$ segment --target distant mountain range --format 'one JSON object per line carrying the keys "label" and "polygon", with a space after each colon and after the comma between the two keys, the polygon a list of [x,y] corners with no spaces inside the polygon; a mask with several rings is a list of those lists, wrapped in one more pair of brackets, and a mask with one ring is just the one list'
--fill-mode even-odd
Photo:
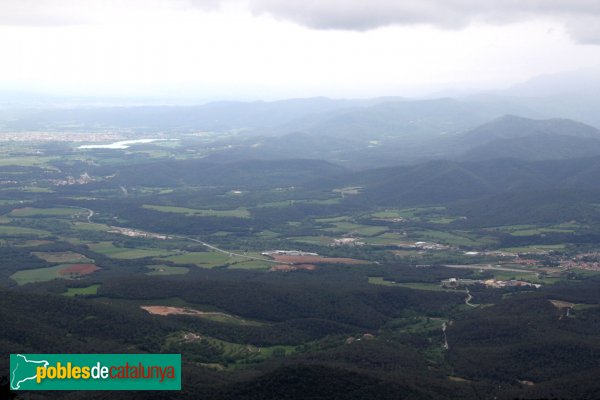
{"label": "distant mountain range", "polygon": [[253,187],[286,187],[300,185],[312,180],[317,176],[327,177],[339,175],[348,171],[346,168],[320,160],[293,159],[281,160],[245,160],[226,163],[215,163],[202,159],[190,159],[188,160],[163,160],[137,164],[118,168],[112,167],[101,167],[95,170],[94,174],[115,174],[115,177],[107,182],[111,185],[141,186],[158,187],[169,185],[192,185],[238,187],[243,188],[249,185]]}
{"label": "distant mountain range", "polygon": [[20,108],[0,110],[0,130],[13,132],[42,131],[70,131],[85,132],[123,130],[143,135],[158,133],[178,135],[193,132],[212,132],[216,145],[205,160],[220,164],[251,159],[322,159],[354,169],[363,169],[385,166],[416,164],[434,160],[478,161],[499,158],[516,158],[526,160],[565,159],[600,155],[600,130],[567,117],[600,127],[600,88],[600,69],[591,70],[538,77],[506,91],[473,95],[458,99],[446,98],[413,100],[396,97],[352,100],[330,99],[324,97],[266,102],[218,102],[194,106],[179,106]]}
{"label": "distant mountain range", "polygon": [[450,99],[417,102],[401,102],[385,103],[351,112],[347,111],[319,121],[302,131],[274,137],[257,137],[249,138],[235,149],[219,152],[211,157],[232,160],[250,158],[265,158],[269,159],[302,157],[324,159],[352,167],[361,169],[377,166],[420,163],[428,160],[443,159],[466,161],[475,161],[499,158],[516,158],[526,160],[566,159],[600,155],[600,130],[588,125],[565,119],[538,120],[510,115],[502,116],[482,124],[478,122],[487,121],[494,112]]}
{"label": "distant mountain range", "polygon": [[451,157],[462,147],[456,142],[455,138],[475,127],[503,115],[505,110],[520,111],[528,115],[528,110],[523,108],[519,109],[497,104],[481,104],[450,99],[439,99],[414,101],[389,99],[385,102],[365,107],[346,109],[308,116],[270,130],[268,135],[246,137],[237,148],[218,153],[218,156],[226,159],[299,157],[320,158],[358,168],[381,165],[392,165],[419,162],[426,160]]}
{"label": "distant mountain range", "polygon": [[538,98],[560,96],[577,94],[581,96],[590,95],[599,96],[600,92],[600,66],[568,71],[551,74],[547,74],[538,76],[513,86],[505,92],[511,95],[516,96],[534,98]]}
{"label": "distant mountain range", "polygon": [[436,161],[410,166],[389,167],[348,173],[338,176],[316,180],[311,184],[315,187],[330,187],[359,186],[365,189],[357,198],[370,203],[383,205],[438,204],[495,195],[499,196],[506,193],[561,190],[582,191],[598,194],[600,200],[600,157],[563,160],[529,161],[510,159],[498,159],[476,162]]}
{"label": "distant mountain range", "polygon": [[553,117],[574,119],[600,128],[600,114],[598,110],[600,106],[600,66],[573,71],[569,71],[535,77],[506,90],[487,95],[480,95],[464,98],[473,101],[506,101],[527,108],[536,113],[542,118],[549,118]]}
{"label": "distant mountain range", "polygon": [[191,131],[214,131],[219,132],[268,130],[314,114],[326,114],[331,112],[353,108],[357,109],[392,100],[393,98],[380,98],[361,100],[338,100],[319,97],[318,98],[294,99],[270,102],[239,102],[235,101],[217,102],[194,106],[143,106],[127,107],[31,108],[6,111],[0,114],[0,130],[36,130],[43,129],[72,131],[91,130],[101,130],[111,128],[131,129],[138,132]]}
{"label": "distant mountain range", "polygon": [[558,135],[585,138],[600,138],[600,130],[590,126],[574,121],[566,119],[557,119],[537,120],[511,115],[507,115],[482,125],[470,131],[463,136],[465,142],[480,144],[493,140],[510,139],[517,139],[534,136],[545,136]]}
{"label": "distant mountain range", "polygon": [[497,158],[516,158],[528,160],[563,159],[568,158],[588,157],[600,154],[600,130],[585,124],[565,119],[534,120],[515,116],[504,116],[470,131],[461,137],[461,146],[468,149],[458,158],[466,160],[483,160]]}

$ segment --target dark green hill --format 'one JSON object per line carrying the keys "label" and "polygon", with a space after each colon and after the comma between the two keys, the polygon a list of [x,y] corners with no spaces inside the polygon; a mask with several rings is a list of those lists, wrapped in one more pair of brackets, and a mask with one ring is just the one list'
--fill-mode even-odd
{"label": "dark green hill", "polygon": [[116,171],[105,168],[97,174],[118,174],[110,182],[122,185],[133,186],[151,186],[198,185],[231,187],[235,186],[244,187],[274,187],[299,185],[318,176],[332,176],[347,172],[346,168],[321,160],[297,159],[275,160],[245,160],[232,162],[218,163],[215,157],[210,161],[199,159],[159,161],[144,163],[122,167]]}
{"label": "dark green hill", "polygon": [[509,193],[560,190],[580,191],[600,194],[600,157],[566,160],[552,160],[532,162],[514,159],[499,159],[477,162],[434,161],[413,166],[403,166],[375,169],[346,174],[333,178],[319,180],[312,183],[316,187],[330,187],[359,186],[363,187],[362,194],[349,198],[348,201],[380,205],[440,204],[463,200],[471,200],[484,197]]}
{"label": "dark green hill", "polygon": [[102,304],[89,302],[58,295],[40,294],[22,291],[11,291],[0,289],[0,316],[3,326],[0,341],[0,366],[3,371],[8,371],[8,353],[73,353],[84,352],[95,353],[101,349],[105,352],[134,352],[159,351],[161,343],[160,337],[171,331],[164,323],[139,310],[126,310]]}
{"label": "dark green hill", "polygon": [[412,374],[400,380],[383,379],[371,376],[364,372],[332,366],[301,364],[280,368],[255,380],[236,385],[214,394],[208,398],[212,400],[237,399],[246,400],[315,399],[347,399],[351,400],[366,399],[398,400],[409,399],[415,400],[422,399],[447,399],[456,397],[450,395],[459,393],[461,398],[473,398],[470,392],[456,384],[446,383],[444,388],[433,388],[427,385],[417,386],[410,380],[418,380]]}
{"label": "dark green hill", "polygon": [[[600,210],[594,204],[600,197],[598,192],[566,189],[549,189],[537,191],[522,191],[491,195],[479,198],[462,200],[448,206],[448,212],[456,215],[467,216],[467,220],[461,222],[462,226],[476,227],[495,226],[515,224],[530,224],[572,221],[584,221],[588,223],[600,221]],[[575,237],[570,237],[569,241],[574,241]]]}
{"label": "dark green hill", "polygon": [[[600,314],[598,306],[597,280],[576,285],[562,284],[545,288],[538,293],[518,295],[490,307],[478,309],[459,318],[448,330],[448,339],[450,346],[449,358],[454,364],[456,373],[467,378],[484,379],[491,379],[508,382],[516,378],[537,383],[560,378],[573,372],[573,367],[583,370],[600,369],[600,340],[591,326],[598,325]],[[564,317],[564,312],[553,306],[549,299],[561,299],[589,304],[589,308],[574,312],[571,317]]]}
{"label": "dark green hill", "polygon": [[600,130],[588,125],[566,119],[558,119],[536,120],[512,115],[508,115],[487,123],[468,132],[457,141],[457,146],[467,150],[458,158],[464,160],[485,160],[495,158],[518,158],[528,160],[561,159],[585,157],[600,155]]}
{"label": "dark green hill", "polygon": [[514,139],[540,135],[554,135],[569,136],[583,138],[600,138],[600,130],[588,125],[568,119],[554,119],[538,120],[521,117],[513,115],[507,115],[475,128],[463,136],[464,141],[473,144],[480,144],[492,141],[498,139]]}
{"label": "dark green hill", "polygon": [[497,158],[503,158],[510,157],[528,160],[566,159],[571,158],[588,157],[600,155],[600,140],[593,138],[584,138],[564,135],[544,134],[539,134],[520,138],[502,139],[496,139],[484,144],[475,147],[461,156],[461,159],[475,161]]}

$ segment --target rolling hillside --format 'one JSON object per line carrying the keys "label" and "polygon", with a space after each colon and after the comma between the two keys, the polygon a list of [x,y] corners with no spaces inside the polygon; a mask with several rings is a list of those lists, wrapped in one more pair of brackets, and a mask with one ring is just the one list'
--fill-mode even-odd
{"label": "rolling hillside", "polygon": [[594,127],[570,120],[562,119],[535,120],[512,115],[508,115],[480,126],[463,135],[458,142],[459,146],[466,150],[458,159],[476,161],[497,158],[517,158],[527,160],[564,159],[571,158],[588,157],[600,155],[600,131]]}

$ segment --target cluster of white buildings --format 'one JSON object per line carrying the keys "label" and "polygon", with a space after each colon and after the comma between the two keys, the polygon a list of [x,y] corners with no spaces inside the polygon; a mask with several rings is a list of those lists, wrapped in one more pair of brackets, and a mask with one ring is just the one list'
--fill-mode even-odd
{"label": "cluster of white buildings", "polygon": [[345,238],[333,239],[333,242],[330,244],[333,246],[345,245],[356,246],[361,246],[365,244],[364,242],[359,241],[359,239],[350,237]]}
{"label": "cluster of white buildings", "polygon": [[169,239],[169,236],[160,234],[153,233],[127,228],[111,226],[111,230],[107,231],[110,233],[115,233],[130,237],[134,237],[149,238],[164,240]]}
{"label": "cluster of white buildings", "polygon": [[317,253],[298,251],[300,250],[272,250],[270,251],[266,251],[261,253],[262,255],[267,256],[285,255],[286,256],[318,256],[318,254]]}
{"label": "cluster of white buildings", "polygon": [[455,288],[465,286],[478,284],[482,284],[490,288],[518,287],[529,287],[540,288],[542,285],[518,280],[510,280],[504,281],[492,279],[484,280],[463,279],[459,278],[449,278],[449,279],[441,281],[441,287]]}
{"label": "cluster of white buildings", "polygon": [[405,247],[414,248],[425,250],[446,250],[451,248],[451,246],[441,244],[432,242],[419,241],[411,244],[406,244],[401,247]]}
{"label": "cluster of white buildings", "polygon": [[81,184],[81,185],[90,183],[94,181],[94,179],[86,172],[82,174],[81,174],[79,178],[77,178],[70,176],[63,180],[53,180],[52,183],[56,186],[65,186],[72,185]]}

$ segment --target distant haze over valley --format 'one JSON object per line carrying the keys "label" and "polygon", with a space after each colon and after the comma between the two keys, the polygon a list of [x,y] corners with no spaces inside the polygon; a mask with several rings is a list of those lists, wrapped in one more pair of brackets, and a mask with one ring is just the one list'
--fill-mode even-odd
{"label": "distant haze over valley", "polygon": [[[600,4],[597,0],[353,0],[0,0],[0,321],[0,399],[135,400],[363,400],[600,399]],[[144,378],[139,391],[110,390],[111,381],[92,381],[95,391],[54,391],[62,369],[97,353],[121,354],[131,365],[140,353],[159,374]],[[181,370],[170,378],[156,355],[180,356]],[[59,359],[63,367],[38,368],[38,379],[26,372],[36,364]]]}
{"label": "distant haze over valley", "polygon": [[[204,134],[210,143],[204,156],[219,162],[250,159],[305,158],[324,159],[347,167],[361,169],[388,165],[411,164],[438,159],[473,161],[500,158],[515,158],[527,160],[565,159],[600,155],[600,115],[597,111],[600,105],[600,72],[597,68],[538,77],[507,90],[450,97],[419,98],[385,97],[366,99],[332,99],[324,97],[268,101],[224,101],[195,105],[162,105],[144,104],[112,106],[102,105],[105,99],[96,104],[86,103],[87,99],[67,98],[43,97],[36,103],[35,96],[27,95],[11,97],[10,93],[3,94],[4,108],[0,110],[0,131],[17,135],[27,135],[32,132],[114,133],[119,132],[128,139],[176,138],[180,135]],[[92,143],[97,146],[111,143]]]}

